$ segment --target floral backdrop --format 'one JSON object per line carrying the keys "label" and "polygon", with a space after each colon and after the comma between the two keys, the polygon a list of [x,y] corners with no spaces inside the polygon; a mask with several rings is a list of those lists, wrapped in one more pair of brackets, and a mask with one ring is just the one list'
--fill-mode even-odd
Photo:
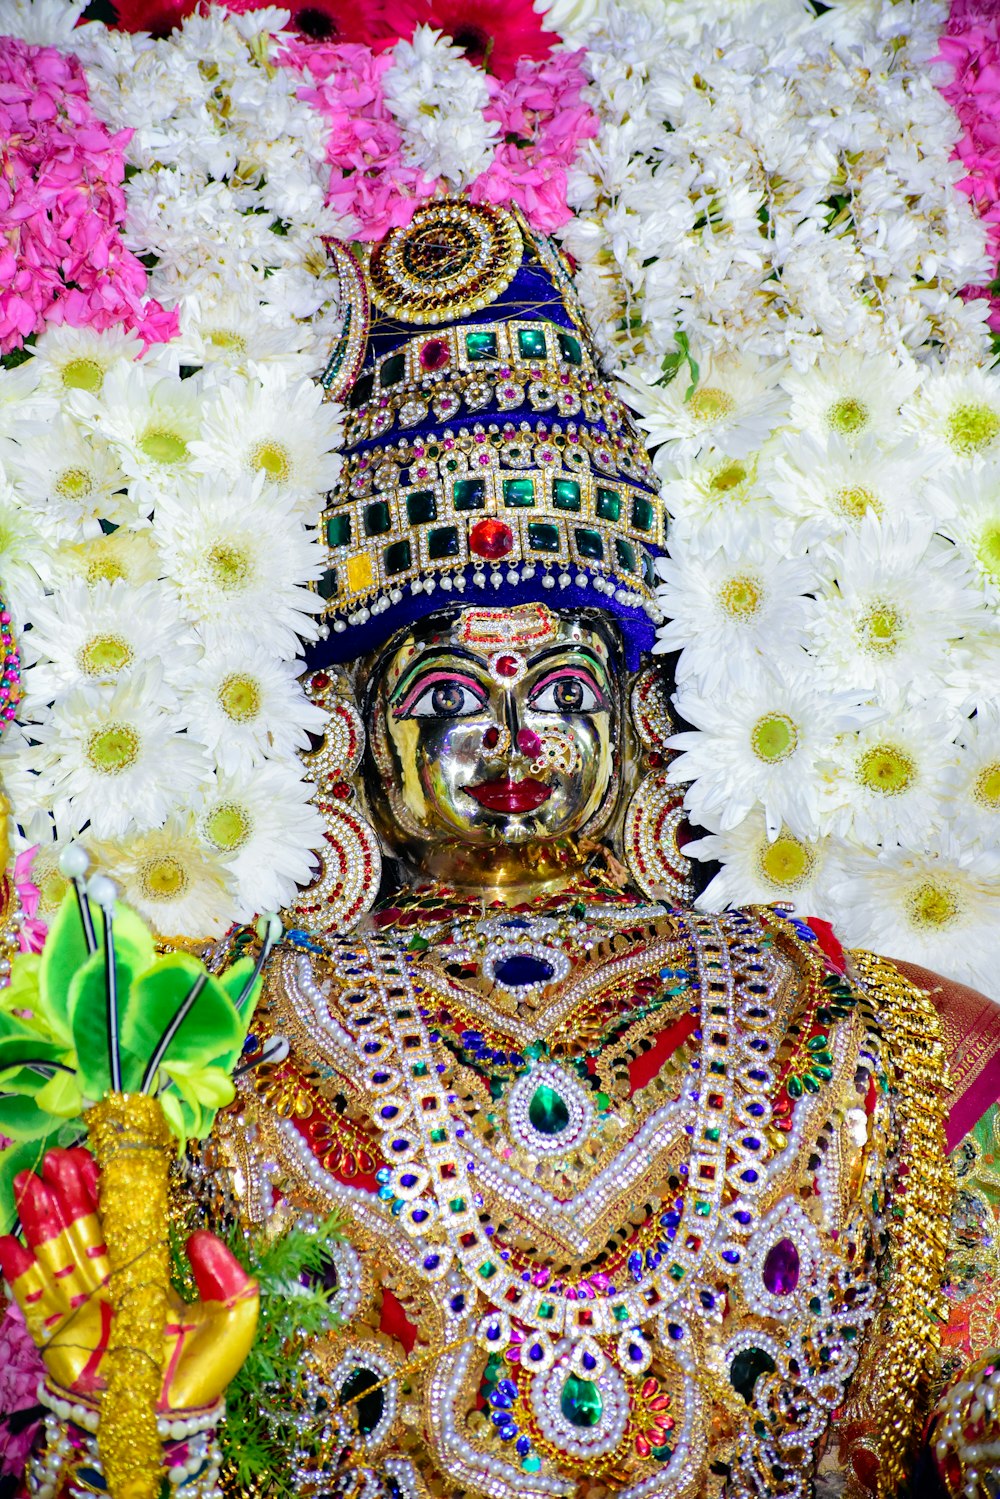
{"label": "floral backdrop", "polygon": [[323,835],[297,755],[320,720],[298,683],[303,645],[318,636],[319,510],[339,468],[340,413],[315,383],[339,324],[338,282],[325,240],[375,240],[437,192],[519,204],[537,227],[562,239],[608,367],[648,433],[671,519],[660,641],[676,675],[676,777],[701,835],[686,850],[710,865],[700,904],[785,900],[834,920],[846,941],[924,963],[1000,998],[1000,376],[994,370],[1000,237],[1000,26],[992,5],[926,0],[768,0],[768,37],[750,0],[507,0],[325,0],[289,9],[122,0],[111,28],[74,0],[0,0],[0,580],[23,649],[23,697],[0,751],[0,772],[32,870],[31,943],[60,891],[57,848],[77,833],[161,933],[207,935],[291,897]]}

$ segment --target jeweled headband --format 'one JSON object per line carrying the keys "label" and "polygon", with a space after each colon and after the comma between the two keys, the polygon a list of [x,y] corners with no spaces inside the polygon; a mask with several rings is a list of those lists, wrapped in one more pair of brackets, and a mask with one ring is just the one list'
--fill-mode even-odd
{"label": "jeweled headband", "polygon": [[451,601],[605,608],[622,623],[630,666],[652,643],[654,624],[660,617],[655,601],[655,559],[664,547],[665,515],[646,449],[626,410],[605,381],[566,266],[556,248],[511,211],[460,200],[423,204],[408,227],[395,230],[373,250],[367,270],[342,277],[350,302],[343,339],[331,358],[323,383],[348,404],[343,472],[322,520],[329,564],[318,586],[326,605],[330,636],[313,654],[314,662],[354,659],[377,647],[396,630]]}

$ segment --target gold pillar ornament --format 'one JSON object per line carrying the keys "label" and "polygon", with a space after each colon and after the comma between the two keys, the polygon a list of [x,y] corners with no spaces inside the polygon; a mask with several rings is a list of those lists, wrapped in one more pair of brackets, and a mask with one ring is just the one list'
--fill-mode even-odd
{"label": "gold pillar ornament", "polygon": [[91,1148],[101,1170],[100,1205],[111,1271],[109,1287],[114,1312],[105,1363],[107,1373],[98,1431],[98,1448],[111,1499],[156,1499],[162,1480],[162,1450],[157,1428],[157,1404],[162,1386],[169,1284],[168,1242],[168,1170],[174,1143],[161,1106],[155,1098],[136,1094],[110,1093],[85,1114]]}

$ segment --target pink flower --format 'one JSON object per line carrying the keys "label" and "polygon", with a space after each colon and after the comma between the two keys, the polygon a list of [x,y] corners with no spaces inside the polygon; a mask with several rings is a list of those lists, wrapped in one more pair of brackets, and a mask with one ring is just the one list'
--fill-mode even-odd
{"label": "pink flower", "polygon": [[28,1414],[38,1408],[37,1389],[40,1378],[44,1375],[44,1366],[18,1308],[11,1302],[0,1318],[0,1413],[0,1475],[22,1475],[39,1424],[38,1418],[30,1419]]}
{"label": "pink flower", "polygon": [[147,270],[123,242],[125,147],[132,132],[112,133],[90,110],[84,73],[75,57],[9,37],[0,37],[0,264],[0,354],[14,349],[51,322],[104,329],[119,324],[138,330],[147,343],[158,341],[177,323],[156,303],[144,304]]}
{"label": "pink flower", "polygon": [[42,950],[48,926],[37,915],[40,899],[40,891],[31,878],[32,865],[38,852],[38,846],[34,845],[17,856],[14,863],[13,878],[23,915],[19,936],[19,945],[22,952],[38,953]]}

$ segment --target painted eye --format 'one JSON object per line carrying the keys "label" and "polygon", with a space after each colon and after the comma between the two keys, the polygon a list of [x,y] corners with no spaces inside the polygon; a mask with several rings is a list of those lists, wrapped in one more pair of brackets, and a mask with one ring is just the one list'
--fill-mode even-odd
{"label": "painted eye", "polygon": [[537,711],[564,713],[591,713],[603,705],[595,689],[576,674],[565,674],[548,680],[531,701],[530,706]]}
{"label": "painted eye", "polygon": [[409,709],[407,716],[422,716],[446,718],[472,715],[483,706],[483,699],[468,687],[457,681],[443,681],[428,687],[420,694]]}

